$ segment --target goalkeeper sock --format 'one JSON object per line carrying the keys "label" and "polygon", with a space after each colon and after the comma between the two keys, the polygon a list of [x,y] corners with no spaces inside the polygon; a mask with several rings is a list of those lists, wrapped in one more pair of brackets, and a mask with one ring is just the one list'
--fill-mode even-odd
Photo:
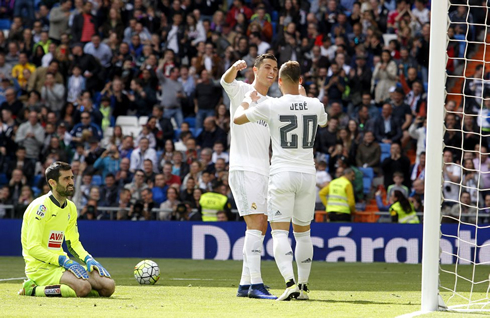
{"label": "goalkeeper sock", "polygon": [[262,249],[262,236],[261,231],[257,230],[247,230],[245,234],[245,252],[248,266],[250,273],[251,280],[251,284],[259,284],[263,283],[261,276],[261,268],[260,268]]}
{"label": "goalkeeper sock", "polygon": [[67,285],[61,284],[61,285],[39,286],[35,287],[33,295],[37,297],[77,297],[77,296],[74,290]]}
{"label": "goalkeeper sock", "polygon": [[292,266],[293,258],[293,254],[291,246],[289,242],[288,237],[289,232],[284,230],[274,230],[271,232],[273,239],[273,245],[274,257],[279,270],[286,282],[294,279],[293,264]]}
{"label": "goalkeeper sock", "polygon": [[313,245],[311,239],[311,231],[309,230],[305,232],[294,232],[295,240],[296,240],[295,255],[298,271],[298,284],[304,283],[303,284],[307,283],[310,275],[313,256]]}
{"label": "goalkeeper sock", "polygon": [[250,271],[247,262],[247,256],[245,250],[245,249],[247,242],[247,235],[245,235],[244,243],[242,252],[243,256],[243,262],[242,273],[240,283],[240,285],[249,285],[251,284]]}

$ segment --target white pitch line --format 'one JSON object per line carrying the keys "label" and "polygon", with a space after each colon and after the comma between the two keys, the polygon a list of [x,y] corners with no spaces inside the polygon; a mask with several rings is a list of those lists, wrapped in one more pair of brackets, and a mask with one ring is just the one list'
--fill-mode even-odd
{"label": "white pitch line", "polygon": [[216,279],[208,279],[192,278],[171,278],[168,280],[184,281],[213,281]]}
{"label": "white pitch line", "polygon": [[0,282],[7,281],[21,280],[28,279],[25,277],[22,277],[18,278],[14,278],[0,279]]}
{"label": "white pitch line", "polygon": [[398,318],[411,318],[416,317],[430,313],[429,311],[418,311],[410,313],[409,313],[395,317]]}

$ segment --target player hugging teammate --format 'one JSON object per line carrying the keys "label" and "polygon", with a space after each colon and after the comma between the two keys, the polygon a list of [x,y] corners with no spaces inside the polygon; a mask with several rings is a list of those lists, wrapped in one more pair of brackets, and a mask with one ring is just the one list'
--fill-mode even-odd
{"label": "player hugging teammate", "polygon": [[[327,119],[323,104],[317,98],[309,98],[300,94],[302,81],[299,62],[290,61],[283,64],[279,72],[279,85],[284,96],[277,99],[266,97],[262,86],[254,90],[246,84],[233,81],[235,89],[229,89],[226,75],[244,68],[243,61],[237,61],[223,77],[222,83],[231,100],[231,114],[234,119],[232,130],[247,127],[258,132],[261,122],[265,122],[272,140],[273,155],[269,175],[263,175],[263,181],[269,176],[267,216],[272,228],[274,255],[278,267],[286,282],[286,291],[276,300],[289,300],[293,298],[304,300],[309,299],[307,286],[313,257],[313,248],[310,231],[310,224],[314,215],[315,193],[315,173],[313,150],[317,127],[326,125]],[[254,251],[261,252],[262,242],[257,239],[251,245],[249,232],[254,223],[247,221],[247,213],[253,210],[254,202],[249,201],[259,195],[258,190],[264,191],[255,178],[255,189],[246,188],[247,181],[257,174],[253,171],[242,169],[239,182],[233,182],[230,173],[230,183],[241,215],[245,215],[247,226],[244,248],[244,269],[237,296],[244,296],[248,286],[248,297],[274,299],[263,287],[262,281],[254,281],[255,263],[250,263],[250,256]],[[233,160],[247,161],[251,158],[250,147],[256,148],[259,144],[253,139],[254,135],[245,135],[248,144],[244,145],[241,140],[234,139],[232,133],[232,143],[243,153],[239,158],[233,157],[233,148],[230,154],[230,166]],[[253,86],[264,82],[268,84],[276,74],[272,69],[277,69],[277,63],[272,55],[269,59],[271,68],[269,73],[261,71],[261,64],[256,62],[254,67],[255,79]],[[294,254],[288,240],[289,228],[292,221],[296,245]],[[268,161],[268,142],[262,148],[262,160]],[[292,263],[294,255],[298,269],[298,281],[295,280]],[[241,109],[236,106],[237,99],[244,97]],[[260,288],[261,294],[254,295],[255,285]],[[268,225],[262,224],[262,236]],[[247,267],[250,273],[250,280],[247,280]],[[253,254],[260,261],[260,254]],[[262,54],[257,60],[263,59]]]}

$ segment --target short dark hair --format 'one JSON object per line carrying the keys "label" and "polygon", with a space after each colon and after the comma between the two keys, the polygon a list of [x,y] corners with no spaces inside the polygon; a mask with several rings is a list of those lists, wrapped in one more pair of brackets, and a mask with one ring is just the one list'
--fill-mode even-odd
{"label": "short dark hair", "polygon": [[257,57],[254,62],[254,66],[257,68],[259,68],[261,64],[262,64],[265,59],[269,59],[273,60],[277,62],[277,58],[272,54],[267,53],[257,56]]}
{"label": "short dark hair", "polygon": [[49,184],[49,180],[51,179],[55,180],[58,184],[59,178],[61,174],[60,171],[70,171],[71,169],[71,165],[67,163],[59,161],[57,161],[53,163],[45,170],[46,181],[50,187],[51,189],[51,185]]}
{"label": "short dark hair", "polygon": [[298,62],[296,61],[288,61],[281,66],[279,73],[279,76],[283,81],[285,76],[288,81],[289,81],[293,83],[298,83],[300,79],[301,75],[301,68]]}

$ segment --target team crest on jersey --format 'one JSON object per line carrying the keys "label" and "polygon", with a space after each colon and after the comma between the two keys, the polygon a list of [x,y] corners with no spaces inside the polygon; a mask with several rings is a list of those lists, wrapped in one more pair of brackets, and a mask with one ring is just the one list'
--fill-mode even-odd
{"label": "team crest on jersey", "polygon": [[36,215],[42,218],[43,216],[44,218],[47,208],[46,210],[46,206],[42,205],[40,205],[36,213]]}
{"label": "team crest on jersey", "polygon": [[257,209],[257,206],[255,202],[253,204],[252,202],[251,208],[255,210]]}
{"label": "team crest on jersey", "polygon": [[62,231],[51,231],[49,236],[48,245],[48,249],[56,249],[56,250],[60,249],[63,241],[64,236],[64,232]]}

